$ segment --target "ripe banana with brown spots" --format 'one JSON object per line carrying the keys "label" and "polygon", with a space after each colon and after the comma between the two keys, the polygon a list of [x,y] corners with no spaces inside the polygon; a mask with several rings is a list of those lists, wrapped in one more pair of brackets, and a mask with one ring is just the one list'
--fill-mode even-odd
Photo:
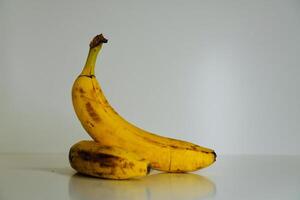
{"label": "ripe banana with brown spots", "polygon": [[208,166],[215,162],[216,158],[216,154],[213,150],[187,142],[157,135],[141,129],[130,123],[120,116],[111,106],[104,95],[98,82],[95,76],[95,67],[97,56],[101,49],[103,44],[107,41],[102,34],[97,36],[90,42],[90,48],[86,63],[81,73],[74,82],[72,90],[72,98],[73,104],[76,114],[84,128],[95,141],[102,145],[121,148],[127,151],[134,153],[150,162],[152,168],[163,171],[170,172],[188,172],[197,170]]}
{"label": "ripe banana with brown spots", "polygon": [[126,151],[120,148],[111,146],[103,146],[96,142],[92,141],[81,141],[71,146],[69,153],[69,161],[72,167],[77,171],[84,174],[96,177],[111,179],[127,179],[146,176],[150,170],[150,166],[149,162],[144,159],[139,157],[135,154]]}

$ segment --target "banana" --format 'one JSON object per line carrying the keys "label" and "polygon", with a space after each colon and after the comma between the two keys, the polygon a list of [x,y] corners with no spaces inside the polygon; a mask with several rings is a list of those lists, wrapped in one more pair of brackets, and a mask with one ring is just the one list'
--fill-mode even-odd
{"label": "banana", "polygon": [[72,89],[72,101],[75,112],[82,125],[89,135],[97,142],[102,145],[123,148],[124,150],[132,152],[145,159],[150,161],[151,167],[158,170],[168,172],[188,172],[197,170],[208,166],[215,162],[216,158],[216,153],[211,149],[199,146],[192,143],[165,137],[146,131],[132,124],[122,117],[114,110],[105,97],[99,84],[95,76],[95,67],[98,54],[102,48],[103,43],[108,43],[102,34],[95,36],[91,42],[89,52],[86,63],[81,73],[74,82]]}
{"label": "banana", "polygon": [[93,141],[81,141],[71,146],[69,153],[69,161],[72,167],[73,168],[80,173],[96,177],[104,178],[109,179],[127,179],[146,176],[150,171],[150,167],[149,162],[144,159],[140,158],[135,154],[126,151],[120,148],[109,146],[103,146]]}

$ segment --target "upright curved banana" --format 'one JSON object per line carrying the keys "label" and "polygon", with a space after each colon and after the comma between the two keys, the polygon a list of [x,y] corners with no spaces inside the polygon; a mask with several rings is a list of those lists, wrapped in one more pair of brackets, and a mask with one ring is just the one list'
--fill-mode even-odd
{"label": "upright curved banana", "polygon": [[150,171],[150,167],[149,162],[144,159],[139,157],[135,154],[126,151],[120,148],[108,146],[103,146],[93,141],[81,141],[71,146],[69,153],[69,161],[72,167],[73,168],[80,173],[92,176],[109,179],[127,179],[141,177],[146,176]]}
{"label": "upright curved banana", "polygon": [[72,90],[72,98],[73,104],[76,114],[84,128],[95,141],[103,145],[120,147],[126,150],[137,154],[145,159],[150,161],[152,168],[163,171],[170,172],[185,172],[194,171],[211,165],[216,159],[216,155],[214,151],[188,142],[183,141],[160,136],[141,129],[130,123],[123,118],[111,107],[103,93],[97,80],[94,72],[97,56],[102,47],[103,43],[107,43],[107,41],[101,33],[93,39],[90,44],[90,48],[86,63],[81,73],[75,81]]}

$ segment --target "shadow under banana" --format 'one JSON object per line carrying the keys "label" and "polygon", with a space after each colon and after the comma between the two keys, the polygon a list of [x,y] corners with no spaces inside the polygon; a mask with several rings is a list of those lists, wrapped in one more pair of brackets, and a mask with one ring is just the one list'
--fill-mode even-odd
{"label": "shadow under banana", "polygon": [[120,199],[124,200],[128,199],[132,200],[168,199],[200,199],[214,196],[216,192],[216,186],[212,181],[205,177],[195,174],[181,174],[161,173],[150,175],[141,179],[126,180],[120,181],[100,179],[84,176],[77,173],[70,178],[69,185],[69,195],[72,200],[82,200],[87,199],[91,200],[108,199]]}

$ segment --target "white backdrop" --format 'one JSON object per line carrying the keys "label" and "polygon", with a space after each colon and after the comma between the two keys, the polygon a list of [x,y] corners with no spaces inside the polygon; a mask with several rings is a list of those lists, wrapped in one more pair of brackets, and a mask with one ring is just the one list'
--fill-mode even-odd
{"label": "white backdrop", "polygon": [[0,84],[0,152],[50,152],[54,153],[67,152],[70,146],[78,140],[89,138],[76,118],[72,108],[70,91],[73,81],[81,70],[86,58],[89,40],[98,33],[103,33],[109,39],[109,43],[105,45],[96,70],[97,76],[110,102],[125,118],[146,129],[167,136],[183,139],[216,149],[217,154],[300,154],[300,144],[300,1],[295,0],[247,1],[137,1],[42,1],[0,0],[0,71],[1,75]]}

